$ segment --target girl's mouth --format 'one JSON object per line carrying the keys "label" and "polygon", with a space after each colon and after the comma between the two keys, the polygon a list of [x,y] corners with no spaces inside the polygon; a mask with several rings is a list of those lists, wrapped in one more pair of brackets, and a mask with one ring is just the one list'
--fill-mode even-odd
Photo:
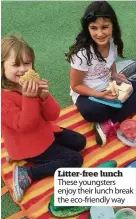
{"label": "girl's mouth", "polygon": [[97,40],[101,41],[105,41],[106,38],[98,39],[97,37]]}

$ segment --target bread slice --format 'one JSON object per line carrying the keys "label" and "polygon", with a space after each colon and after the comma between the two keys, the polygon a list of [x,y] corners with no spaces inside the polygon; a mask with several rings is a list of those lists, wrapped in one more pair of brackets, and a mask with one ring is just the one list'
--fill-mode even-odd
{"label": "bread slice", "polygon": [[38,83],[40,80],[40,75],[39,77],[38,73],[37,73],[33,70],[31,69],[27,71],[27,73],[26,71],[24,75],[20,77],[19,82],[20,85],[23,86],[24,82],[27,81],[33,80]]}
{"label": "bread slice", "polygon": [[112,93],[112,95],[116,95],[116,91],[115,91],[113,82],[109,82],[109,86]]}
{"label": "bread slice", "polygon": [[118,86],[115,80],[112,82],[114,89],[115,93],[118,97],[119,94],[119,91]]}
{"label": "bread slice", "polygon": [[121,85],[118,86],[120,91],[127,92],[125,93],[130,93],[133,89],[131,84],[129,84],[122,82]]}
{"label": "bread slice", "polygon": [[119,90],[118,101],[119,99],[122,103],[125,102],[128,98],[129,97],[128,93],[123,91]]}
{"label": "bread slice", "polygon": [[111,81],[113,82],[109,82],[109,85],[106,90],[111,90],[113,96],[114,95],[118,95],[119,91],[118,90],[118,84],[117,86],[116,81]]}

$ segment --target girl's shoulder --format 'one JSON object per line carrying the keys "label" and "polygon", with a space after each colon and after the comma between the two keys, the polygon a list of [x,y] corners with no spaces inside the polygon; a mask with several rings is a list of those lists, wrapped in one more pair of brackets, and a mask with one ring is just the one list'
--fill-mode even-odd
{"label": "girl's shoulder", "polygon": [[2,114],[4,113],[8,113],[9,111],[10,110],[14,108],[16,106],[21,106],[22,99],[22,95],[14,91],[9,91],[2,89],[1,94],[1,98],[2,96],[1,101],[1,108]]}
{"label": "girl's shoulder", "polygon": [[3,101],[6,102],[13,100],[19,99],[23,96],[17,92],[10,90],[2,89],[1,91],[2,103]]}
{"label": "girl's shoulder", "polygon": [[87,52],[85,48],[82,48],[77,52],[77,56],[82,57],[82,56],[86,56],[87,54]]}
{"label": "girl's shoulder", "polygon": [[2,89],[1,90],[2,95],[5,95],[9,96],[14,95],[18,95],[19,93],[15,91],[12,90]]}
{"label": "girl's shoulder", "polygon": [[78,63],[78,65],[80,61],[82,64],[82,61],[85,61],[87,56],[87,54],[86,49],[82,48],[84,49],[80,49],[77,53],[72,55],[71,65],[73,63]]}
{"label": "girl's shoulder", "polygon": [[[87,57],[87,50],[85,48],[81,48],[77,53],[73,55],[73,58],[86,59]],[[91,57],[95,55],[94,50],[92,46],[90,46],[90,55]]]}

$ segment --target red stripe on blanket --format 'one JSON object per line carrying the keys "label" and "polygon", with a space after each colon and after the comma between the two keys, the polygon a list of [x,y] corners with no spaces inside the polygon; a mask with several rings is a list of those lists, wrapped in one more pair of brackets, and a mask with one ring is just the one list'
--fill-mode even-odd
{"label": "red stripe on blanket", "polygon": [[88,219],[90,212],[88,211],[81,214],[81,215],[76,218],[77,219]]}
{"label": "red stripe on blanket", "polygon": [[107,156],[101,159],[98,160],[100,161],[98,161],[92,165],[91,166],[91,167],[95,167],[100,164],[106,161],[113,160],[115,159],[113,158],[120,154],[122,154],[122,153],[127,151],[131,149],[127,147],[123,147],[123,148],[117,150],[113,152]]}
{"label": "red stripe on blanket", "polygon": [[56,121],[57,123],[61,121],[61,122],[71,116],[75,115],[77,112],[78,114],[78,110],[76,109],[63,115],[59,117]]}
{"label": "red stripe on blanket", "polygon": [[36,196],[36,197],[33,198],[28,200],[28,201],[21,205],[26,209],[27,209],[33,205],[31,204],[35,204],[39,201],[44,197],[50,196],[54,191],[54,190],[53,186],[52,188],[46,191],[41,194]]}

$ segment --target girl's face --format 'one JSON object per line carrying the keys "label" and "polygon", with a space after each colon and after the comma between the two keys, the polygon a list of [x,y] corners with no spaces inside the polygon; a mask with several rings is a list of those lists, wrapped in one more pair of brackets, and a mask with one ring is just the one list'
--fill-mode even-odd
{"label": "girl's face", "polygon": [[101,18],[96,18],[98,19],[94,22],[91,22],[88,27],[90,34],[92,38],[98,46],[98,47],[105,46],[109,43],[109,41],[112,37],[112,31],[113,29],[111,21],[109,19]]}
{"label": "girl's face", "polygon": [[15,83],[19,83],[19,80],[20,76],[24,75],[26,71],[29,71],[27,70],[32,69],[32,62],[29,62],[25,54],[24,54],[23,58],[23,62],[21,62],[18,66],[15,62],[15,57],[14,52],[15,51],[11,50],[10,54],[7,60],[5,60],[4,65],[4,67],[5,77],[9,80]]}

